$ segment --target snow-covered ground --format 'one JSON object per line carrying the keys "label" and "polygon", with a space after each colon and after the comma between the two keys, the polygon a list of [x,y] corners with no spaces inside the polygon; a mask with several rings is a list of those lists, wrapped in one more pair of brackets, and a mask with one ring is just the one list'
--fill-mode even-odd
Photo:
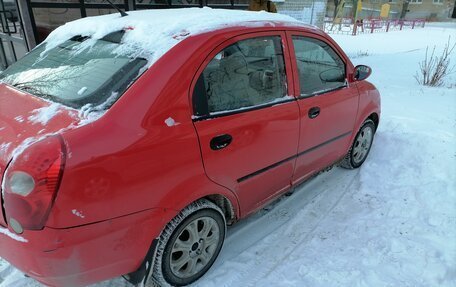
{"label": "snow-covered ground", "polygon": [[[368,64],[374,69],[370,79],[382,93],[382,118],[371,153],[361,169],[351,171],[335,168],[297,188],[295,192],[229,229],[225,245],[213,268],[194,286],[348,286],[402,286],[456,286],[456,78],[454,74],[447,81],[447,87],[433,88],[419,86],[413,77],[418,68],[418,62],[423,59],[426,47],[436,45],[441,51],[450,34],[456,42],[456,24],[428,25],[427,28],[356,36],[333,36],[352,58],[355,64]],[[0,259],[0,287],[41,286]],[[94,285],[100,287],[129,286],[119,278]],[[456,52],[451,59],[456,64]]]}

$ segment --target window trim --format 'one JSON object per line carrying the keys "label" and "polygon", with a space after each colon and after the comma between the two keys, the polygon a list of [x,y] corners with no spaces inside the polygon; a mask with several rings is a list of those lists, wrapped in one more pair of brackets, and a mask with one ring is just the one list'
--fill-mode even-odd
{"label": "window trim", "polygon": [[[295,78],[296,85],[296,89],[298,96],[295,97],[299,100],[310,98],[321,95],[326,94],[342,89],[350,87],[349,81],[348,68],[348,63],[346,59],[336,47],[328,40],[321,36],[304,32],[294,31],[289,31],[287,34],[287,40],[288,38],[291,60],[293,67],[293,74]],[[293,37],[299,37],[312,39],[326,43],[334,52],[340,59],[344,65],[345,75],[345,80],[344,84],[338,87],[316,92],[309,95],[301,95],[301,85],[298,74],[299,74],[299,70],[297,66],[297,62],[293,40]]]}
{"label": "window trim", "polygon": [[[271,30],[265,30],[267,31],[244,33],[245,34],[240,34],[226,40],[214,48],[200,65],[194,77],[189,91],[190,97],[190,102],[192,109],[192,118],[193,122],[229,116],[246,112],[267,108],[274,106],[288,103],[297,100],[295,96],[291,96],[294,94],[294,86],[291,59],[289,52],[286,33],[281,30],[277,31]],[[201,101],[201,97],[205,97],[205,95],[198,98],[200,99],[195,99],[195,93],[194,95],[195,88],[202,73],[213,58],[224,49],[237,42],[244,40],[253,39],[262,37],[280,37],[282,46],[286,78],[287,95],[293,98],[291,98],[253,106],[220,112],[216,112],[216,114],[210,114],[209,110],[206,115],[197,115],[196,112],[195,102]]]}
{"label": "window trim", "polygon": [[192,116],[193,123],[194,122],[201,121],[203,120],[212,119],[229,116],[247,112],[258,110],[275,106],[284,104],[298,100],[294,96],[293,98],[285,99],[281,101],[266,103],[249,107],[235,109],[222,112],[218,112],[214,114],[210,114],[202,116]]}
{"label": "window trim", "polygon": [[302,94],[297,97],[299,101],[299,99],[305,99],[310,98],[321,95],[326,94],[339,90],[344,89],[349,87],[349,84],[347,79],[346,78],[344,85],[338,87],[325,90],[313,93],[314,94],[306,95],[302,95]]}

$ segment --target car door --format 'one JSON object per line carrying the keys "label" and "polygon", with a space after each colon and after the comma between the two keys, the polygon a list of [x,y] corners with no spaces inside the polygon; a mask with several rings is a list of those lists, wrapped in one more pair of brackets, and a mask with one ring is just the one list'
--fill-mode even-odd
{"label": "car door", "polygon": [[321,36],[309,33],[287,32],[290,44],[290,50],[295,78],[295,88],[301,115],[300,135],[296,168],[293,178],[293,182],[301,181],[331,164],[346,154],[349,147],[358,108],[358,91],[355,85],[349,83],[347,75],[347,64],[332,44],[328,40]]}
{"label": "car door", "polygon": [[199,137],[203,161],[207,176],[214,182],[233,190],[239,199],[242,216],[254,211],[271,198],[290,187],[298,144],[300,119],[298,105],[294,97],[289,96],[289,91],[293,89],[289,54],[285,54],[282,43],[286,36],[283,32],[264,32],[239,36],[229,40],[214,50],[197,73],[192,99],[194,125]]}

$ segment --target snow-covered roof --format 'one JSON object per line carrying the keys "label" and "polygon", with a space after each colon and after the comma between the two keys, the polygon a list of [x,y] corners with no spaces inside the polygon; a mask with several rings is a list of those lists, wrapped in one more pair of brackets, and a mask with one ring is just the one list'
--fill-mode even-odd
{"label": "snow-covered roof", "polygon": [[291,25],[298,26],[306,25],[286,15],[263,12],[265,11],[256,12],[205,8],[165,9],[134,11],[128,12],[129,16],[121,17],[119,13],[85,18],[70,22],[53,31],[46,40],[46,51],[75,36],[91,36],[89,40],[85,41],[82,47],[87,48],[92,46],[95,40],[100,39],[110,33],[126,29],[126,33],[122,40],[123,44],[114,53],[121,55],[126,55],[134,57],[142,57],[147,59],[150,66],[154,63],[164,54],[181,41],[190,36],[224,28],[238,26],[257,26],[275,25],[279,22],[285,22]]}

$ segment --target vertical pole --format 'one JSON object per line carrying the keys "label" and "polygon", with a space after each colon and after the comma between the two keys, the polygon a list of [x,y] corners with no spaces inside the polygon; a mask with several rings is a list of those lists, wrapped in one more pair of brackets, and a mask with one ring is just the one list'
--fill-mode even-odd
{"label": "vertical pole", "polygon": [[388,20],[387,23],[386,32],[390,31],[389,30],[390,24],[390,20]]}
{"label": "vertical pole", "polygon": [[414,29],[415,25],[415,20],[413,20],[412,25],[412,29]]}
{"label": "vertical pole", "polygon": [[21,26],[23,30],[23,33],[27,47],[28,52],[29,51],[34,48],[37,44],[38,38],[32,9],[30,0],[17,0],[17,4],[20,14],[20,18]]}
{"label": "vertical pole", "polygon": [[311,15],[310,24],[313,25],[314,8],[315,2],[317,0],[313,0],[312,3],[311,11]]}
{"label": "vertical pole", "polygon": [[359,0],[354,0],[353,5],[354,12],[353,19],[353,25],[354,23],[353,31],[352,35],[356,35],[357,34],[357,30],[358,22],[357,24],[358,5],[358,1],[361,1]]}
{"label": "vertical pole", "polygon": [[7,68],[8,66],[8,62],[6,56],[5,49],[4,51],[3,41],[1,41],[0,44],[0,70],[3,70]]}
{"label": "vertical pole", "polygon": [[[0,59],[1,63],[0,70],[6,69],[8,66],[9,65],[7,57],[5,52],[3,39],[1,37],[0,40]],[[2,30],[0,31],[5,31],[4,25],[4,21],[3,19],[7,16],[3,13],[0,13],[0,21],[2,26]],[[0,10],[3,11],[4,11],[4,5],[3,0],[0,0]],[[6,23],[6,18],[5,21]]]}
{"label": "vertical pole", "polygon": [[85,4],[84,0],[79,0],[81,17],[83,18],[87,17],[86,8],[85,9]]}
{"label": "vertical pole", "polygon": [[135,0],[125,0],[125,10],[128,11],[132,11],[136,10],[136,5]]}

